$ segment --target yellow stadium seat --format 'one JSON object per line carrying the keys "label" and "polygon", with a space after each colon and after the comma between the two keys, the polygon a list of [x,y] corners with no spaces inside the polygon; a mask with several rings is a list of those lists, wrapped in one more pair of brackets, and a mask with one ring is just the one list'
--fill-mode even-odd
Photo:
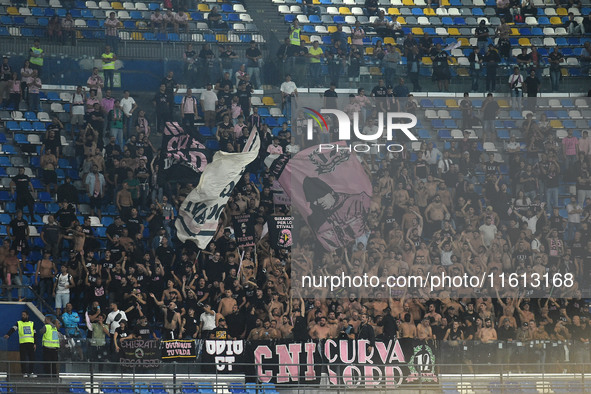
{"label": "yellow stadium seat", "polygon": [[347,41],[350,46],[352,44],[352,40],[350,36],[348,38],[347,36]]}
{"label": "yellow stadium seat", "polygon": [[117,2],[112,2],[111,5],[114,10],[123,10],[124,8],[122,4],[123,3]]}
{"label": "yellow stadium seat", "polygon": [[217,34],[216,36],[216,40],[219,42],[228,42],[228,39],[226,34]]}
{"label": "yellow stadium seat", "polygon": [[459,36],[460,34],[459,30],[457,29],[459,28],[448,28],[448,34],[454,36]]}
{"label": "yellow stadium seat", "polygon": [[425,8],[423,11],[426,16],[435,16],[436,14],[436,12],[431,8]]}
{"label": "yellow stadium seat", "polygon": [[511,30],[510,35],[513,36],[519,36],[520,34],[518,29],[516,28],[511,28]]}
{"label": "yellow stadium seat", "polygon": [[374,48],[372,47],[366,47],[365,50],[366,55],[373,55],[374,51]]}
{"label": "yellow stadium seat", "polygon": [[465,47],[470,46],[470,43],[468,39],[464,37],[460,37],[459,39],[458,37],[458,42],[460,42],[461,46]]}
{"label": "yellow stadium seat", "polygon": [[370,75],[375,76],[380,76],[382,75],[381,70],[379,67],[370,67]]}
{"label": "yellow stadium seat", "polygon": [[441,5],[444,6],[450,6],[450,4],[449,0],[441,0]]}
{"label": "yellow stadium seat", "polygon": [[143,34],[139,32],[132,32],[131,35],[131,39],[136,41],[140,41],[144,40]]}
{"label": "yellow stadium seat", "polygon": [[337,27],[335,26],[328,26],[327,30],[328,30],[329,33],[333,33],[337,31]]}
{"label": "yellow stadium seat", "polygon": [[309,36],[305,35],[302,35],[301,37],[301,41],[302,41],[309,44],[310,43],[310,39]]}
{"label": "yellow stadium seat", "polygon": [[556,14],[559,16],[567,16],[568,14],[567,9],[563,8],[557,8],[556,10]]}
{"label": "yellow stadium seat", "polygon": [[389,8],[388,9],[388,14],[391,15],[400,15],[400,12],[398,8],[391,7]]}
{"label": "yellow stadium seat", "polygon": [[36,3],[35,0],[28,0],[27,3],[28,7],[36,7]]}
{"label": "yellow stadium seat", "polygon": [[457,71],[458,76],[465,77],[471,76],[470,75],[469,70],[465,68],[458,68]]}
{"label": "yellow stadium seat", "polygon": [[499,107],[504,108],[509,108],[510,106],[509,102],[505,99],[499,99],[498,102]]}
{"label": "yellow stadium seat", "polygon": [[396,43],[396,42],[393,37],[386,37],[385,36],[383,44],[384,43],[385,44],[391,44],[395,45]]}
{"label": "yellow stadium seat", "polygon": [[553,128],[563,128],[562,122],[560,120],[556,119],[550,121],[550,126]]}
{"label": "yellow stadium seat", "polygon": [[413,6],[415,5],[413,0],[403,0],[403,5],[408,6]]}
{"label": "yellow stadium seat", "polygon": [[414,35],[423,35],[424,33],[422,28],[418,27],[413,27],[412,30],[411,30]]}
{"label": "yellow stadium seat", "polygon": [[555,16],[550,18],[550,21],[552,25],[562,25],[562,21],[560,17]]}
{"label": "yellow stadium seat", "polygon": [[561,75],[564,76],[569,76],[569,74],[568,69],[564,68],[561,68]]}
{"label": "yellow stadium seat", "polygon": [[425,65],[432,65],[432,59],[429,57],[423,57],[422,59],[422,63]]}
{"label": "yellow stadium seat", "polygon": [[445,102],[447,108],[458,108],[459,106],[456,100],[454,99],[447,99]]}
{"label": "yellow stadium seat", "polygon": [[520,46],[531,46],[531,43],[529,39],[530,38],[524,37],[520,38],[519,38],[518,42]]}
{"label": "yellow stadium seat", "polygon": [[320,5],[321,4],[320,0],[313,0],[313,4],[316,5]]}
{"label": "yellow stadium seat", "polygon": [[262,98],[262,103],[266,106],[276,106],[276,104],[273,99],[272,97],[268,96]]}
{"label": "yellow stadium seat", "polygon": [[77,30],[76,33],[76,38],[79,39],[84,39],[84,38],[81,31]]}
{"label": "yellow stadium seat", "polygon": [[396,18],[396,21],[400,23],[401,25],[405,25],[406,23],[406,21],[404,17],[400,16]]}
{"label": "yellow stadium seat", "polygon": [[210,10],[208,4],[203,3],[199,3],[198,6],[198,11],[205,12],[209,12]]}
{"label": "yellow stadium seat", "polygon": [[19,8],[13,7],[8,7],[6,10],[9,16],[10,15],[20,15],[18,9]]}
{"label": "yellow stadium seat", "polygon": [[457,58],[452,56],[453,57],[449,57],[450,62],[448,63],[451,65],[457,65],[458,61],[457,62]]}
{"label": "yellow stadium seat", "polygon": [[350,15],[352,14],[349,8],[347,7],[340,7],[339,9],[339,13],[342,15]]}

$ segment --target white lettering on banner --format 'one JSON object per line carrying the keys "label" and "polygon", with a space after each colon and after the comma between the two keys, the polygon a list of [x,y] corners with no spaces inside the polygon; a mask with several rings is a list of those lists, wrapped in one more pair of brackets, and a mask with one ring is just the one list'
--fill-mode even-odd
{"label": "white lettering on banner", "polygon": [[232,364],[236,362],[236,355],[242,355],[244,348],[244,342],[241,340],[205,340],[205,351],[210,355],[215,355],[215,362],[217,371],[222,371],[226,370],[231,371],[234,369]]}
{"label": "white lettering on banner", "polygon": [[246,144],[245,151],[238,153],[216,152],[211,163],[206,166],[202,174],[198,185],[188,195],[181,206],[175,225],[180,242],[192,241],[200,248],[205,248],[215,234],[221,214],[236,184],[244,172],[247,165],[257,158],[260,142],[257,129],[253,128]]}

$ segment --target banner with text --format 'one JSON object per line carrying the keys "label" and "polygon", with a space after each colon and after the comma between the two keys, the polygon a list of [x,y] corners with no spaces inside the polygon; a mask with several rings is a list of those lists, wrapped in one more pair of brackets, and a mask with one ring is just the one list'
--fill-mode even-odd
{"label": "banner with text", "polygon": [[152,340],[133,339],[129,340],[121,341],[120,347],[121,351],[120,362],[121,366],[126,367],[149,368],[156,368],[160,366],[161,361],[160,344],[160,340]]}
{"label": "banner with text", "polygon": [[182,359],[195,359],[196,357],[195,340],[166,340],[162,342],[162,359],[168,361],[176,361]]}

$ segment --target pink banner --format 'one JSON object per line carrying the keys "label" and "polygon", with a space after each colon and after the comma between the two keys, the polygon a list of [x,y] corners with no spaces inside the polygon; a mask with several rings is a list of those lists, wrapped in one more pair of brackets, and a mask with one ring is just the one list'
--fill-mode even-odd
{"label": "pink banner", "polygon": [[332,250],[342,247],[353,241],[360,241],[368,235],[367,216],[369,210],[372,187],[370,180],[355,153],[350,151],[344,141],[331,144],[339,149],[321,151],[316,147],[309,148],[298,153],[290,160],[281,175],[279,180],[284,189],[291,199],[292,203],[315,233],[318,239],[325,249]]}

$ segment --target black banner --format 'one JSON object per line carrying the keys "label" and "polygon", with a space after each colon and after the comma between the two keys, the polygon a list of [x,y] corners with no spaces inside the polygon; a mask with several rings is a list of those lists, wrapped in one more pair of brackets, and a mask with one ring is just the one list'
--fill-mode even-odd
{"label": "black banner", "polygon": [[201,360],[204,364],[202,368],[204,372],[215,373],[224,373],[228,374],[245,373],[246,369],[246,364],[252,364],[252,351],[248,352],[246,350],[247,342],[240,340],[204,340],[201,356]]}
{"label": "black banner", "polygon": [[196,357],[195,340],[166,340],[161,342],[161,356],[162,360],[171,361],[176,361],[182,359],[195,359]]}
{"label": "black banner", "polygon": [[233,225],[235,238],[236,242],[239,247],[250,246],[255,246],[255,232],[254,228],[255,222],[250,214],[242,214],[244,215],[233,216]]}
{"label": "black banner", "polygon": [[362,340],[351,341],[330,339],[318,342],[258,344],[253,350],[257,376],[262,383],[272,382],[276,384],[299,383],[318,384],[322,372],[327,372],[329,384],[355,388],[374,387],[378,386],[390,389],[409,384],[423,383],[438,383],[436,368],[436,348],[423,341],[408,339],[393,340],[386,342],[376,342],[374,348],[370,347],[368,341]]}
{"label": "black banner", "polygon": [[279,248],[284,249],[292,247],[293,241],[292,231],[293,225],[293,217],[289,216],[275,216],[268,219],[268,224],[270,240],[270,245]]}
{"label": "black banner", "polygon": [[164,130],[164,134],[162,140],[162,164],[161,164],[159,180],[162,184],[168,182],[190,182],[197,186],[199,176],[203,171],[212,158],[212,154],[210,150],[206,148],[203,142],[186,133],[184,129],[176,122],[167,122]]}
{"label": "black banner", "polygon": [[158,368],[161,362],[160,340],[151,340],[134,339],[122,341],[120,346],[122,354],[120,358],[120,362],[121,366],[126,367],[151,368]]}

